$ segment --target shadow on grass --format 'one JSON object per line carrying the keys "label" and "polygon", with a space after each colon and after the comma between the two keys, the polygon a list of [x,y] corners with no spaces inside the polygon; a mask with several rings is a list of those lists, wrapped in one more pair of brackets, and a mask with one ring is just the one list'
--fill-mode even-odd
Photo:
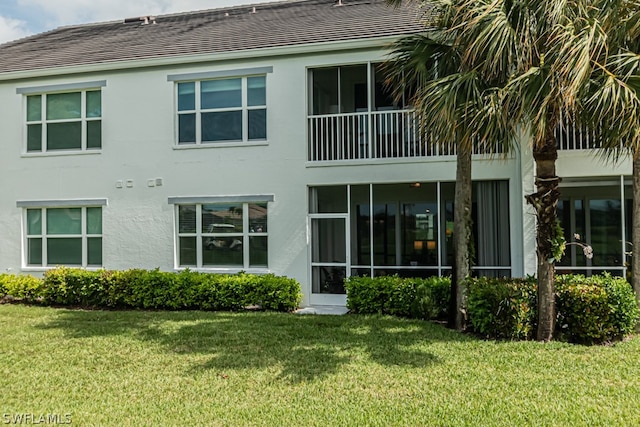
{"label": "shadow on grass", "polygon": [[159,345],[164,351],[177,355],[197,354],[210,356],[206,362],[192,366],[191,371],[215,370],[222,372],[245,369],[273,367],[280,370],[280,377],[294,381],[307,381],[334,373],[342,366],[353,362],[397,366],[422,367],[441,362],[437,356],[429,351],[429,344],[436,342],[466,341],[472,339],[433,323],[388,317],[348,315],[340,316],[297,315],[278,313],[234,313],[59,310],[52,320],[42,324],[41,328],[62,330],[67,337],[78,339],[121,335]]}

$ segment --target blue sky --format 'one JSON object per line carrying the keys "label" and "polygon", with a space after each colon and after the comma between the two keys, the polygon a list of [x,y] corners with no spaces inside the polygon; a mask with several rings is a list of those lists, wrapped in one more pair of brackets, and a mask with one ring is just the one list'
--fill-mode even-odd
{"label": "blue sky", "polygon": [[246,3],[260,3],[268,0],[117,0],[0,0],[0,43],[53,29],[60,26],[84,23],[116,20],[145,15],[153,15],[215,8]]}

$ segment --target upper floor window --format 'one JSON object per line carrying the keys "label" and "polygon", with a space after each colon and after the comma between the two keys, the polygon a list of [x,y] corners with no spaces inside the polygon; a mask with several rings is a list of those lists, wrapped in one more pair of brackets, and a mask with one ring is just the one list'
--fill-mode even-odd
{"label": "upper floor window", "polygon": [[61,151],[62,150],[91,150],[102,149],[102,98],[100,89],[92,89],[66,92],[32,94],[26,96],[26,149],[28,153]]}
{"label": "upper floor window", "polygon": [[18,207],[24,207],[25,223],[25,251],[24,258],[28,267],[44,267],[61,265],[87,267],[96,266],[102,266],[102,206],[103,202],[93,200],[84,202],[91,205],[81,206],[77,203],[71,203],[69,207],[61,203],[53,203],[52,207],[40,207],[32,202],[19,202]]}
{"label": "upper floor window", "polygon": [[368,63],[308,69],[308,161],[334,161],[367,159],[424,157],[430,155],[429,146],[420,138],[415,113],[407,104],[411,99],[411,91],[407,90],[400,99],[395,98],[385,83],[386,77],[380,64]]}
{"label": "upper floor window", "polygon": [[177,139],[179,145],[230,142],[242,142],[266,140],[267,136],[266,117],[267,113],[266,102],[266,75],[177,82],[177,123],[178,131]]}
{"label": "upper floor window", "polygon": [[373,111],[403,110],[411,97],[408,93],[400,103],[395,100],[385,82],[385,78],[381,64],[371,63],[367,64],[348,65],[310,69],[309,74],[310,97],[309,102],[309,115],[320,115],[354,113],[361,113]]}

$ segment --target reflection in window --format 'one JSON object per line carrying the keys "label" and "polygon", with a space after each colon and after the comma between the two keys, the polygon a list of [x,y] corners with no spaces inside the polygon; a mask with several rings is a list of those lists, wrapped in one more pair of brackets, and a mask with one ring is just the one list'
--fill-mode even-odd
{"label": "reflection in window", "polygon": [[[577,245],[567,245],[563,259],[558,264],[558,273],[581,273],[589,275],[603,271],[607,271],[615,275],[621,275],[625,267],[625,256],[624,252],[625,240],[629,240],[631,229],[628,225],[626,231],[623,225],[622,198],[613,196],[622,193],[619,186],[578,186],[561,189],[563,197],[559,202],[557,208],[557,214],[564,232],[566,242],[578,242],[590,245],[593,249],[593,259],[586,258],[581,247]],[[630,225],[630,214],[631,200],[625,200],[625,219]]]}
{"label": "reflection in window", "polygon": [[177,110],[178,118],[177,122],[178,130],[177,140],[179,145],[208,143],[265,140],[267,136],[266,97],[266,76],[254,76],[250,77],[183,82],[177,83]]}
{"label": "reflection in window", "polygon": [[621,243],[622,230],[621,217],[621,201],[608,199],[606,200],[589,200],[590,222],[590,243],[593,249],[593,265],[606,266],[619,266],[623,264],[622,248]]}
{"label": "reflection in window", "polygon": [[43,152],[63,150],[79,150],[100,149],[102,144],[101,110],[101,90],[86,90],[77,92],[27,95],[26,136],[26,152]]}
{"label": "reflection in window", "polygon": [[26,258],[28,266],[54,266],[58,265],[79,266],[102,266],[102,207],[75,207],[73,208],[42,208],[26,210]]}
{"label": "reflection in window", "polygon": [[[449,273],[453,259],[453,209],[454,183],[408,183],[404,184],[386,184],[314,187],[310,190],[310,214],[348,214],[350,219],[350,274],[362,275],[365,270],[374,275],[400,275],[422,277]],[[474,238],[473,246],[476,252],[474,274],[482,276],[509,276],[511,272],[511,253],[508,181],[474,181],[474,195],[472,215]],[[351,205],[344,205],[347,199]]]}
{"label": "reflection in window", "polygon": [[178,265],[187,267],[210,268],[267,268],[268,262],[267,203],[243,203],[222,203],[177,205],[178,239]]}

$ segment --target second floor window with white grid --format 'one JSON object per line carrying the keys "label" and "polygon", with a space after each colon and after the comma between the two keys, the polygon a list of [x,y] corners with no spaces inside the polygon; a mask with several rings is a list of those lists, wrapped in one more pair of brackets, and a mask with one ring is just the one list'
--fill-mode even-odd
{"label": "second floor window with white grid", "polygon": [[102,109],[101,90],[87,90],[59,93],[47,93],[28,95],[26,99],[26,152],[31,153],[69,150],[81,151],[102,149]]}
{"label": "second floor window with white grid", "polygon": [[266,75],[226,78],[209,80],[177,82],[177,145],[221,143],[230,142],[247,142],[267,140],[266,113]]}

